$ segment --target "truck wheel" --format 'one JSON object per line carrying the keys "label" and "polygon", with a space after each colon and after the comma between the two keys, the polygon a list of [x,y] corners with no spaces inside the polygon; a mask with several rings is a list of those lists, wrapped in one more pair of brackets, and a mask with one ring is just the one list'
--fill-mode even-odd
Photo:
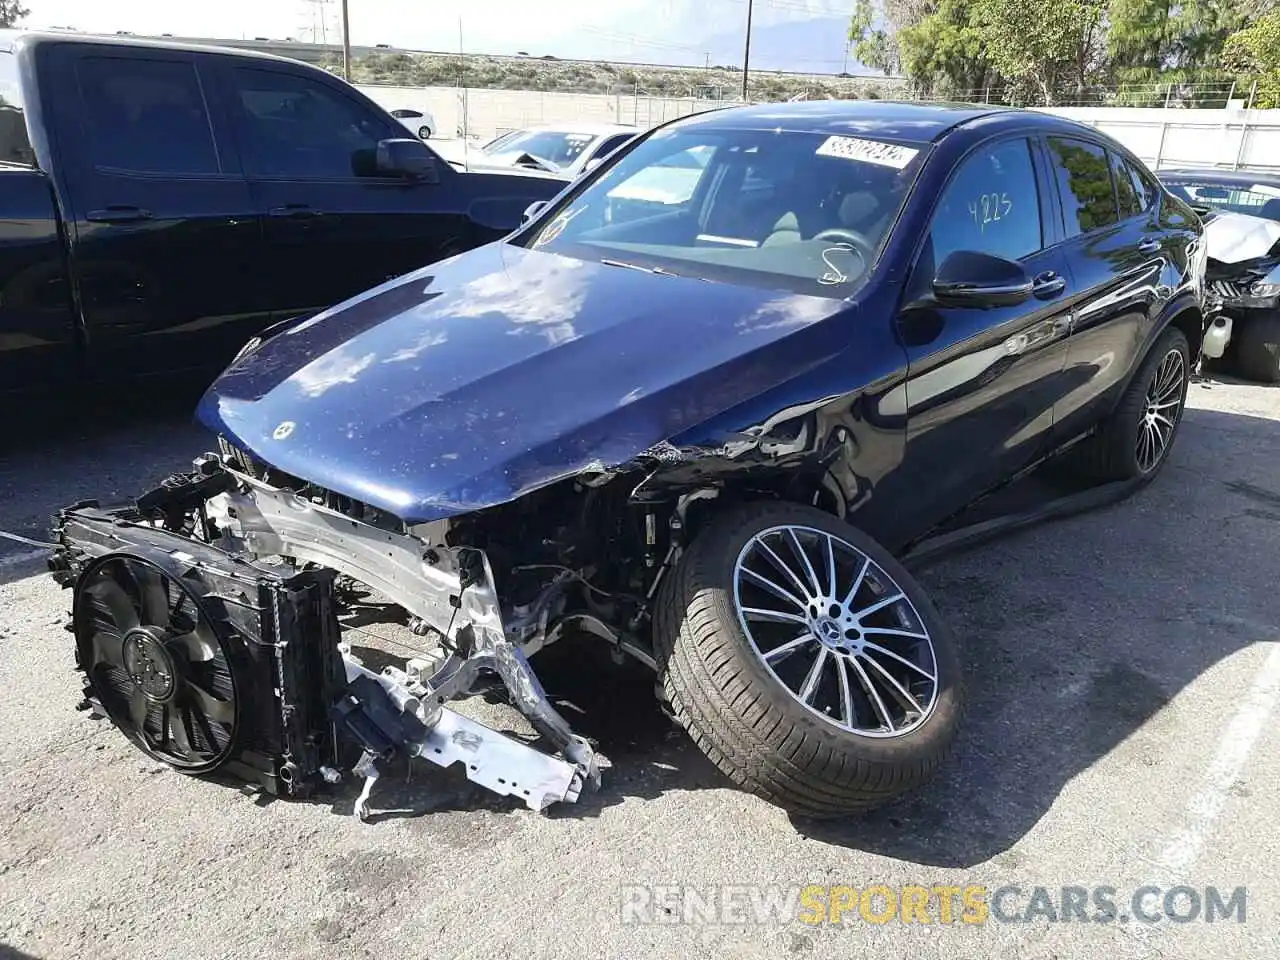
{"label": "truck wheel", "polygon": [[1240,325],[1235,355],[1235,371],[1243,378],[1257,382],[1268,383],[1280,383],[1280,315],[1271,314],[1262,316],[1251,317]]}
{"label": "truck wheel", "polygon": [[963,706],[960,667],[949,631],[916,581],[887,551],[862,532],[811,506],[774,502],[735,508],[709,523],[665,579],[656,608],[655,635],[664,692],[677,719],[717,767],[739,786],[791,812],[817,817],[837,817],[879,805],[928,780],[951,750]]}
{"label": "truck wheel", "polygon": [[1153,479],[1167,458],[1181,422],[1189,380],[1190,352],[1185,335],[1177,327],[1169,327],[1161,334],[1112,412],[1099,425],[1096,434],[1069,450],[1067,460],[1072,472],[1092,482]]}

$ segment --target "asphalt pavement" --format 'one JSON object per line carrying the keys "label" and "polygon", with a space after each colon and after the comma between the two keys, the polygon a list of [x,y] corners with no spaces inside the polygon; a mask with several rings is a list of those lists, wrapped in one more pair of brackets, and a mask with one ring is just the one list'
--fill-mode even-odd
{"label": "asphalt pavement", "polygon": [[[1193,386],[1181,436],[1160,479],[1124,503],[1020,533],[926,567],[920,577],[961,641],[971,700],[956,758],[920,793],[865,817],[821,825],[797,820],[732,788],[656,710],[642,669],[611,673],[592,651],[551,648],[543,680],[582,709],[574,719],[610,760],[603,789],[541,817],[473,788],[458,773],[413,766],[379,784],[374,803],[389,811],[367,826],[352,818],[353,785],[315,802],[265,802],[231,787],[177,775],[144,758],[110,727],[81,714],[66,619],[69,595],[51,582],[34,547],[0,540],[0,957],[358,957],[840,957],[1259,960],[1280,956],[1280,731],[1280,388],[1212,382]],[[124,417],[101,416],[32,435],[0,452],[0,529],[41,538],[53,510],[78,498],[131,496],[212,445],[183,412],[149,409]],[[1173,888],[1174,920],[1147,923]],[[922,911],[904,909],[915,887],[936,898]]]}

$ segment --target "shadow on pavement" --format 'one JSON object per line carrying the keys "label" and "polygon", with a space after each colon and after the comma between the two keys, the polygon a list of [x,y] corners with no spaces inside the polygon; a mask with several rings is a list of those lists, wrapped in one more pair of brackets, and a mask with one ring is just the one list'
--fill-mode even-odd
{"label": "shadow on pavement", "polygon": [[[1162,707],[1215,664],[1257,643],[1280,638],[1280,557],[1273,548],[1280,530],[1280,421],[1190,408],[1171,460],[1156,482],[1118,505],[988,544],[924,570],[920,578],[955,633],[964,658],[970,707],[955,756],[933,780],[913,795],[867,815],[834,822],[793,821],[797,832],[815,840],[937,867],[968,867],[1008,850],[1038,824],[1071,780],[1145,730],[1151,764],[1172,747],[1159,724]],[[629,661],[618,670],[601,645],[566,641],[539,654],[536,665],[544,685],[579,732],[595,740],[612,763],[602,790],[553,811],[554,817],[589,817],[628,798],[652,799],[670,791],[728,788],[729,783],[656,706],[651,672]],[[209,438],[183,414],[156,412],[98,434],[88,425],[32,449],[30,459],[16,465],[9,454],[0,458],[0,530],[24,517],[40,517],[81,496],[133,495],[209,446]],[[419,764],[383,777],[375,797],[383,816],[414,816],[442,810],[514,810],[519,805],[468,783],[462,775]],[[357,786],[348,782],[325,800],[349,815]]]}
{"label": "shadow on pavement", "polygon": [[[985,862],[1009,849],[1036,826],[1073,778],[1124,744],[1145,764],[1157,764],[1174,745],[1160,724],[1160,712],[1178,693],[1219,662],[1257,643],[1280,641],[1280,605],[1273,588],[1280,576],[1280,557],[1271,546],[1280,532],[1280,476],[1264,464],[1280,454],[1280,422],[1191,408],[1171,460],[1162,476],[1128,502],[947,560],[920,577],[952,627],[964,657],[969,707],[955,756],[934,779],[908,798],[860,817],[830,823],[793,819],[796,830],[816,840],[931,866],[961,868]],[[1248,477],[1249,467],[1273,474],[1270,487]],[[1237,558],[1209,573],[1205,557]]]}

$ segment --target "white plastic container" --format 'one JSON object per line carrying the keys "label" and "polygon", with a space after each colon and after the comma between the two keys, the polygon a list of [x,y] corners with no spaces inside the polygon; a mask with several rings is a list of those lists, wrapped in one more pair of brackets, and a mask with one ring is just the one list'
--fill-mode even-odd
{"label": "white plastic container", "polygon": [[1230,340],[1232,331],[1232,319],[1222,314],[1215,316],[1204,336],[1202,349],[1203,355],[1211,359],[1221,358]]}

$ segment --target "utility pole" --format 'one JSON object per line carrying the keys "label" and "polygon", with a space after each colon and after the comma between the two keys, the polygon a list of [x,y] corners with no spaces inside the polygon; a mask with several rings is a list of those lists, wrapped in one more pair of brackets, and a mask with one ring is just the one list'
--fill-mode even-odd
{"label": "utility pole", "polygon": [[348,0],[341,0],[342,35],[343,49],[343,75],[346,82],[351,82],[351,52],[349,26]]}
{"label": "utility pole", "polygon": [[748,98],[748,84],[749,62],[753,6],[753,0],[747,0],[747,9],[746,32],[744,48],[742,87],[742,99],[745,104]]}

